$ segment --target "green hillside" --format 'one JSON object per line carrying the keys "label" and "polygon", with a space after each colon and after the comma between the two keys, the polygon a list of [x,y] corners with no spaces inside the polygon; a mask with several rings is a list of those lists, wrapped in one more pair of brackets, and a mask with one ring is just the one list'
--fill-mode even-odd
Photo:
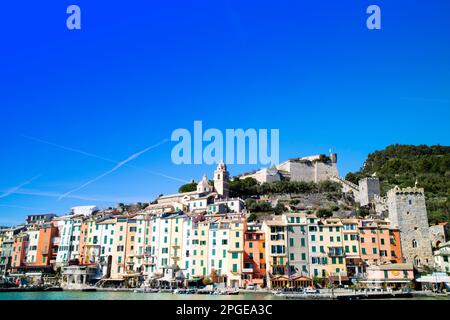
{"label": "green hillside", "polygon": [[403,187],[414,186],[416,179],[419,187],[423,187],[426,193],[429,218],[431,224],[442,222],[450,222],[450,147],[442,146],[431,146],[421,145],[417,146],[409,145],[391,145],[384,150],[375,152],[369,155],[363,167],[360,171],[347,174],[346,179],[357,184],[359,179],[369,176],[375,173],[380,179],[382,192],[383,196],[388,190],[396,185]]}

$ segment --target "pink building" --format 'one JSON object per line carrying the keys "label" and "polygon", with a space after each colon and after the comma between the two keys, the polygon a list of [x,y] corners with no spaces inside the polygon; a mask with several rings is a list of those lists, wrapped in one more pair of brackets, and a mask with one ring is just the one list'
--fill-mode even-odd
{"label": "pink building", "polygon": [[370,288],[391,288],[396,289],[404,287],[408,287],[414,279],[413,266],[412,264],[402,263],[398,263],[396,264],[372,265],[368,267],[366,271],[367,275],[366,279],[359,282],[364,286]]}

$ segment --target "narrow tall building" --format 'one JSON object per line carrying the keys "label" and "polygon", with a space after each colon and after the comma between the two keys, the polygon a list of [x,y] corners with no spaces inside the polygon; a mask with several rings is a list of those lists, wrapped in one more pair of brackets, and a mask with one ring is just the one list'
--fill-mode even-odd
{"label": "narrow tall building", "polygon": [[402,253],[407,263],[413,263],[416,268],[421,268],[432,265],[433,261],[431,243],[425,198],[424,189],[415,187],[403,189],[396,187],[387,192],[387,202],[389,210],[389,217],[393,225],[399,228],[401,236]]}

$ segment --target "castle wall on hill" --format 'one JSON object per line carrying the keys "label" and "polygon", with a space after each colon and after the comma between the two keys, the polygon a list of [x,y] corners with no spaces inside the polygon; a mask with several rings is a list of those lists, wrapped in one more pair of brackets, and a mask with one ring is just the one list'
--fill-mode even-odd
{"label": "castle wall on hill", "polygon": [[338,175],[337,163],[326,163],[318,161],[313,162],[303,161],[297,161],[289,161],[283,164],[278,167],[279,170],[289,172],[291,181],[318,182],[330,180],[335,176],[339,176]]}

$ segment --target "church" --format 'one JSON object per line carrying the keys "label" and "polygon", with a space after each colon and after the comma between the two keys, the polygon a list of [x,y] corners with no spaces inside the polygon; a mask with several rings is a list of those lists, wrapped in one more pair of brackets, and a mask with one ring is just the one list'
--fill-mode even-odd
{"label": "church", "polygon": [[216,213],[224,213],[226,208],[239,214],[244,208],[244,202],[240,199],[229,199],[229,173],[225,164],[222,160],[218,165],[214,173],[213,186],[210,182],[206,175],[198,182],[196,191],[160,196],[157,200],[157,204],[153,206],[168,206],[173,207],[174,211],[181,210],[193,213],[199,212]]}

